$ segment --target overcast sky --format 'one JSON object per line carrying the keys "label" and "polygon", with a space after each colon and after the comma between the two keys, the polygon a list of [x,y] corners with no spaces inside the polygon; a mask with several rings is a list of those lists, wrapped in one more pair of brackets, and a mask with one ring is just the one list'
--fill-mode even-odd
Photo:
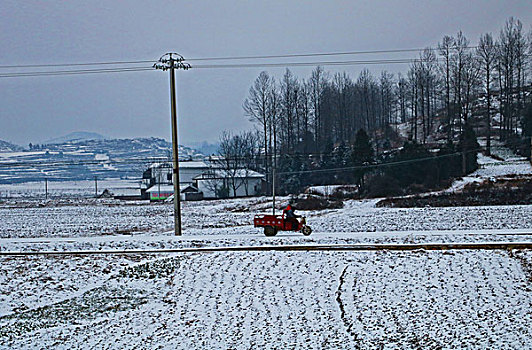
{"label": "overcast sky", "polygon": [[[0,65],[156,60],[164,53],[170,51],[178,52],[187,58],[397,49],[435,46],[444,34],[454,35],[460,28],[474,44],[482,32],[497,34],[508,17],[515,16],[523,22],[525,30],[529,31],[532,18],[532,1],[516,1],[468,0],[426,1],[362,1],[147,1],[143,0],[115,1],[56,1],[0,0]],[[169,88],[168,73],[159,71],[50,77],[0,78],[0,139],[24,145],[34,143],[76,131],[90,131],[117,138],[155,136],[170,139]],[[244,130],[253,127],[243,113],[242,104],[253,81],[263,68],[244,69],[192,70],[178,73],[178,107],[180,144],[204,141],[215,142],[222,130]],[[407,70],[407,65],[370,67],[376,74],[383,68],[394,72]],[[350,66],[335,69],[347,72],[355,78],[363,66]],[[381,54],[348,57],[352,59],[382,59],[392,57]],[[307,78],[311,68],[292,69],[296,75]],[[285,69],[265,69],[279,78]],[[399,57],[412,57],[416,54],[403,54]],[[0,69],[0,73],[17,71]]]}

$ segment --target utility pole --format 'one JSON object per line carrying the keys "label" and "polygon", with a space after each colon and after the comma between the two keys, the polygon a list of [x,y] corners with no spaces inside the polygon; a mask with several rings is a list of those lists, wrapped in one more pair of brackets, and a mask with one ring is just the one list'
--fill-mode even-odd
{"label": "utility pole", "polygon": [[97,176],[94,177],[95,185],[95,198],[99,197],[98,196],[98,187],[97,180]]}
{"label": "utility pole", "polygon": [[174,216],[175,236],[182,236],[180,198],[180,192],[179,185],[180,181],[179,174],[178,148],[177,115],[176,89],[175,78],[175,69],[180,69],[187,70],[191,68],[190,64],[186,63],[184,57],[176,53],[166,53],[152,66],[156,69],[160,69],[164,71],[169,70],[170,76],[171,111],[172,137],[173,161],[174,207]]}
{"label": "utility pole", "polygon": [[48,182],[46,177],[45,179],[45,198],[47,201],[48,197]]}
{"label": "utility pole", "polygon": [[530,136],[529,135],[530,141],[530,152],[529,159],[532,166],[532,132]]}
{"label": "utility pole", "polygon": [[272,171],[272,193],[273,211],[273,215],[277,214],[276,213],[275,211],[276,197],[275,188],[276,168],[274,164]]}
{"label": "utility pole", "polygon": [[162,168],[158,167],[158,175],[157,179],[158,187],[158,193],[157,198],[160,202],[161,198],[160,188],[161,182],[161,169]]}

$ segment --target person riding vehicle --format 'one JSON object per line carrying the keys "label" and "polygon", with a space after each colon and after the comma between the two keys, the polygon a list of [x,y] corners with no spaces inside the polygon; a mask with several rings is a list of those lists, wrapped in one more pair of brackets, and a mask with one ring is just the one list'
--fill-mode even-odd
{"label": "person riding vehicle", "polygon": [[283,211],[284,214],[286,218],[297,218],[301,216],[295,214],[295,210],[289,203]]}

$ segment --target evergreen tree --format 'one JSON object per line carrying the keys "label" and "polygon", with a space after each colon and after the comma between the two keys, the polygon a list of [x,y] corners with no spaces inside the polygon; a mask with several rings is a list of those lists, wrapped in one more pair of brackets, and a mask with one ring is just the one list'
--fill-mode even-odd
{"label": "evergreen tree", "polygon": [[468,174],[472,172],[478,168],[477,157],[477,153],[480,146],[477,141],[476,135],[471,124],[468,122],[466,122],[463,131],[460,138],[460,143],[459,148],[462,153],[463,157],[462,161],[465,172],[466,173],[462,175]]}
{"label": "evergreen tree", "polygon": [[[331,164],[332,168],[340,169],[345,168],[352,166],[351,152],[349,147],[343,142],[333,149],[331,160]],[[352,176],[348,171],[340,170],[335,172],[328,175],[328,184],[336,183],[337,184],[346,184],[352,180]]]}
{"label": "evergreen tree", "polygon": [[[400,164],[388,167],[385,172],[390,176],[395,178],[398,181],[399,185],[405,188],[413,184],[424,185],[430,187],[435,185],[438,180],[438,172],[436,163],[431,153],[422,145],[415,142],[406,142],[402,150],[397,155],[392,158],[391,163],[399,162]],[[400,163],[404,161],[404,165]]]}
{"label": "evergreen tree", "polygon": [[302,183],[300,179],[301,174],[297,173],[302,170],[300,158],[298,155],[292,155],[294,156],[284,154],[280,157],[277,169],[279,173],[278,178],[278,189],[281,194],[296,194],[300,192],[302,188]]}
{"label": "evergreen tree", "polygon": [[528,104],[526,109],[521,120],[522,130],[522,136],[530,138],[532,135],[532,102],[528,103]]}
{"label": "evergreen tree", "polygon": [[[351,157],[351,164],[356,167],[361,166],[365,166],[370,164],[374,162],[374,152],[371,146],[369,137],[364,129],[361,129],[357,132],[354,144],[352,148]],[[364,176],[369,170],[366,168],[355,169],[354,174],[355,181],[362,189],[364,186]]]}
{"label": "evergreen tree", "polygon": [[444,181],[450,178],[460,176],[461,172],[461,158],[456,147],[452,142],[448,141],[445,146],[440,149],[438,153],[438,182]]}
{"label": "evergreen tree", "polygon": [[528,105],[523,115],[521,123],[522,125],[522,135],[524,139],[524,155],[532,159],[532,106],[532,102],[527,104]]}

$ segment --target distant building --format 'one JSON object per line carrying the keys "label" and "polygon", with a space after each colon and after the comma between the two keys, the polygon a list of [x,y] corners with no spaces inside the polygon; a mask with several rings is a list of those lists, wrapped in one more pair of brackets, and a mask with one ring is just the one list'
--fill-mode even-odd
{"label": "distant building", "polygon": [[[173,183],[172,179],[173,165],[171,162],[164,162],[162,163],[153,163],[148,169],[143,172],[141,191],[142,198],[149,200],[150,196],[147,191],[157,185],[172,185]],[[209,170],[211,168],[205,162],[199,161],[180,161],[179,165],[180,185],[193,185],[194,181],[193,178]],[[173,195],[173,186],[171,190]]]}
{"label": "distant building", "polygon": [[263,190],[265,179],[265,175],[259,173],[248,169],[239,169],[235,171],[229,171],[222,169],[212,169],[193,178],[197,189],[203,193],[204,198],[216,198],[239,197],[255,196],[261,194]]}
{"label": "distant building", "polygon": [[[255,196],[262,193],[265,181],[265,176],[252,170],[247,169],[229,170],[224,170],[201,161],[179,161],[180,187],[180,195],[182,200],[199,200],[205,198],[221,198]],[[149,199],[153,201],[165,200],[174,194],[172,178],[173,166],[171,162],[153,163],[143,174],[141,189],[141,194],[143,199]]]}
{"label": "distant building", "polygon": [[[163,184],[157,184],[146,190],[147,197],[152,201],[158,201],[165,200],[169,198],[174,195],[174,189],[173,185]],[[197,188],[192,185],[186,184],[180,184],[180,195],[182,200],[199,200],[203,199],[203,193],[199,192]]]}

